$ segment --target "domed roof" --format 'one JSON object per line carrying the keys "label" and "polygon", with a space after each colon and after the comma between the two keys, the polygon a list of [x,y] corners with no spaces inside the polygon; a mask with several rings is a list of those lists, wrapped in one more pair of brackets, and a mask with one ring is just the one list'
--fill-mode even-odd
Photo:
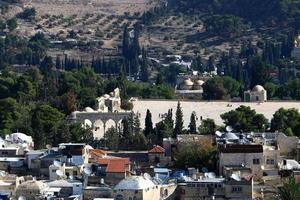
{"label": "domed roof", "polygon": [[87,112],[94,112],[94,110],[92,108],[88,107],[87,106],[84,110]]}
{"label": "domed roof", "polygon": [[266,90],[260,85],[256,85],[252,90],[252,92],[261,92]]}
{"label": "domed roof", "polygon": [[200,80],[196,80],[195,83],[195,85],[202,86],[204,83],[204,81],[199,79]]}
{"label": "domed roof", "polygon": [[194,83],[192,82],[190,78],[189,78],[185,80],[184,79],[183,84],[186,86],[193,86]]}
{"label": "domed roof", "polygon": [[155,186],[155,185],[152,180],[149,179],[142,176],[129,176],[124,179],[117,184],[114,189],[117,190],[140,190],[150,188]]}
{"label": "domed roof", "polygon": [[46,184],[42,183],[44,182],[33,180],[29,180],[31,181],[27,181],[20,184],[17,189],[20,190],[24,190],[37,191],[37,190],[41,191],[45,189],[46,188]]}

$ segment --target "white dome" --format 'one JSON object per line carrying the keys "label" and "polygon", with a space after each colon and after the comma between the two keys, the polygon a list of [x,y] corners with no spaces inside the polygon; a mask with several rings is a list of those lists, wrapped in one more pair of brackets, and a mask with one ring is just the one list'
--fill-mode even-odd
{"label": "white dome", "polygon": [[202,80],[196,80],[195,83],[195,85],[202,86],[204,83],[204,81]]}
{"label": "white dome", "polygon": [[84,110],[87,112],[94,112],[94,110],[92,108],[88,107],[87,106]]}
{"label": "white dome", "polygon": [[117,190],[140,190],[149,188],[154,187],[155,187],[155,185],[152,180],[149,179],[141,176],[129,176],[124,179],[117,184],[114,189]]}
{"label": "white dome", "polygon": [[266,90],[260,85],[256,85],[252,90],[252,92],[261,92]]}
{"label": "white dome", "polygon": [[193,86],[194,84],[189,77],[188,79],[184,80],[183,83],[185,86]]}

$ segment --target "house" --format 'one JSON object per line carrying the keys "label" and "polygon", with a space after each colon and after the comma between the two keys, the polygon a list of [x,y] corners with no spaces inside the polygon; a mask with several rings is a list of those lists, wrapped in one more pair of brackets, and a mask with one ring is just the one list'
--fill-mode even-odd
{"label": "house", "polygon": [[35,200],[39,197],[44,197],[46,194],[47,189],[48,191],[48,186],[44,182],[35,180],[31,180],[21,183],[16,189],[16,196],[17,198],[21,197],[25,197],[26,200]]}
{"label": "house", "polygon": [[145,200],[157,200],[172,199],[172,197],[175,193],[177,185],[173,182],[165,183],[163,184],[158,181],[160,180],[152,179],[149,175],[145,175],[143,176],[129,176],[122,180],[114,187],[113,191],[113,195],[115,200],[130,200],[134,199]]}
{"label": "house", "polygon": [[221,175],[223,171],[226,166],[241,166],[252,169],[251,170],[251,172],[254,178],[254,180],[259,180],[263,175],[263,164],[264,160],[263,153],[263,147],[262,145],[252,144],[226,144],[224,145],[220,145],[219,148],[219,172]]}
{"label": "house", "polygon": [[251,90],[245,91],[244,94],[244,101],[247,102],[263,102],[267,101],[267,92],[261,85],[257,85]]}
{"label": "house", "polygon": [[104,157],[106,158],[100,158],[97,160],[98,168],[100,171],[102,175],[103,176],[99,176],[99,178],[104,178],[105,182],[105,183],[109,184],[113,184],[112,185],[117,183],[121,180],[127,177],[127,176],[130,172],[131,168],[130,167],[130,162],[128,158],[108,157]]}
{"label": "house", "polygon": [[195,200],[202,199],[200,200],[222,199],[230,199],[249,200],[253,200],[253,182],[252,178],[248,179],[238,177],[226,179],[221,177],[216,177],[210,173],[207,173],[203,175],[205,176],[201,176],[196,179],[192,179],[188,177],[184,177],[184,180],[180,180],[178,183],[178,196],[180,200]]}
{"label": "house", "polygon": [[148,151],[149,163],[151,165],[157,165],[163,167],[168,166],[171,161],[171,156],[167,156],[164,148],[158,145],[155,145],[152,149]]}

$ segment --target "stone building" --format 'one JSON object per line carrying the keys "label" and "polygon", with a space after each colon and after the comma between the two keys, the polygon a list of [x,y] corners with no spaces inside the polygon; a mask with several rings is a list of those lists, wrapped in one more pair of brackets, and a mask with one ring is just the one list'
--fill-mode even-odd
{"label": "stone building", "polygon": [[264,162],[263,150],[263,146],[261,145],[230,144],[225,144],[227,145],[220,145],[219,148],[219,174],[223,174],[224,168],[228,166],[241,166],[252,169],[251,170],[251,172],[254,178],[254,180],[259,180],[263,175],[263,171],[262,167]]}
{"label": "stone building", "polygon": [[189,179],[179,183],[178,186],[178,195],[180,200],[199,200],[197,199],[205,200],[218,199],[216,200],[227,199],[251,200],[252,200],[253,196],[253,182],[251,178],[249,180],[241,178],[240,180],[229,179],[212,177],[201,177],[198,179]]}
{"label": "stone building", "polygon": [[175,193],[177,187],[175,183],[159,183],[159,181],[156,181],[150,177],[149,177],[145,175],[143,176],[129,176],[124,179],[117,184],[114,188],[113,195],[115,200],[157,200],[172,199],[172,197]]}
{"label": "stone building", "polygon": [[46,184],[41,181],[31,180],[21,183],[16,189],[16,197],[18,198],[22,196],[25,197],[26,200],[35,200],[39,197],[43,197],[48,189],[48,188],[47,184]]}
{"label": "stone building", "polygon": [[158,165],[162,167],[164,167],[171,163],[171,156],[167,156],[164,148],[158,145],[155,145],[152,149],[148,151],[149,163],[149,164],[154,165]]}
{"label": "stone building", "polygon": [[195,97],[201,98],[202,96],[203,90],[202,86],[204,83],[204,81],[200,79],[194,78],[188,78],[182,81],[176,86],[175,91],[177,97],[186,98],[197,98]]}
{"label": "stone building", "polygon": [[103,138],[105,133],[109,128],[113,128],[120,129],[122,128],[122,120],[129,117],[130,113],[123,110],[121,110],[121,104],[120,91],[117,87],[114,91],[109,94],[106,94],[96,99],[96,104],[95,109],[90,107],[86,107],[83,111],[76,111],[72,112],[68,118],[72,123],[72,121],[76,122],[81,123],[83,127],[92,129],[94,138],[99,139]]}
{"label": "stone building", "polygon": [[266,102],[267,100],[267,92],[261,85],[257,85],[251,90],[245,91],[244,94],[244,101],[247,102]]}

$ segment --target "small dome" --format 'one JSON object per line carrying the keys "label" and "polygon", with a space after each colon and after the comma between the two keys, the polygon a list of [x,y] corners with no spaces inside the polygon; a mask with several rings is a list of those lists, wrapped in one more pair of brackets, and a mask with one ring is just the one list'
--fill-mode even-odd
{"label": "small dome", "polygon": [[260,85],[256,85],[252,90],[252,92],[261,92],[266,90]]}
{"label": "small dome", "polygon": [[189,77],[188,79],[184,80],[183,83],[185,86],[193,86],[194,84]]}
{"label": "small dome", "polygon": [[155,186],[155,185],[152,180],[149,179],[142,176],[129,176],[124,179],[117,184],[114,189],[117,190],[140,190],[150,188]]}
{"label": "small dome", "polygon": [[202,86],[204,83],[204,81],[199,79],[200,80],[196,80],[194,84],[200,86]]}
{"label": "small dome", "polygon": [[84,110],[86,111],[84,112],[94,112],[94,110],[92,108],[88,107],[87,106]]}

